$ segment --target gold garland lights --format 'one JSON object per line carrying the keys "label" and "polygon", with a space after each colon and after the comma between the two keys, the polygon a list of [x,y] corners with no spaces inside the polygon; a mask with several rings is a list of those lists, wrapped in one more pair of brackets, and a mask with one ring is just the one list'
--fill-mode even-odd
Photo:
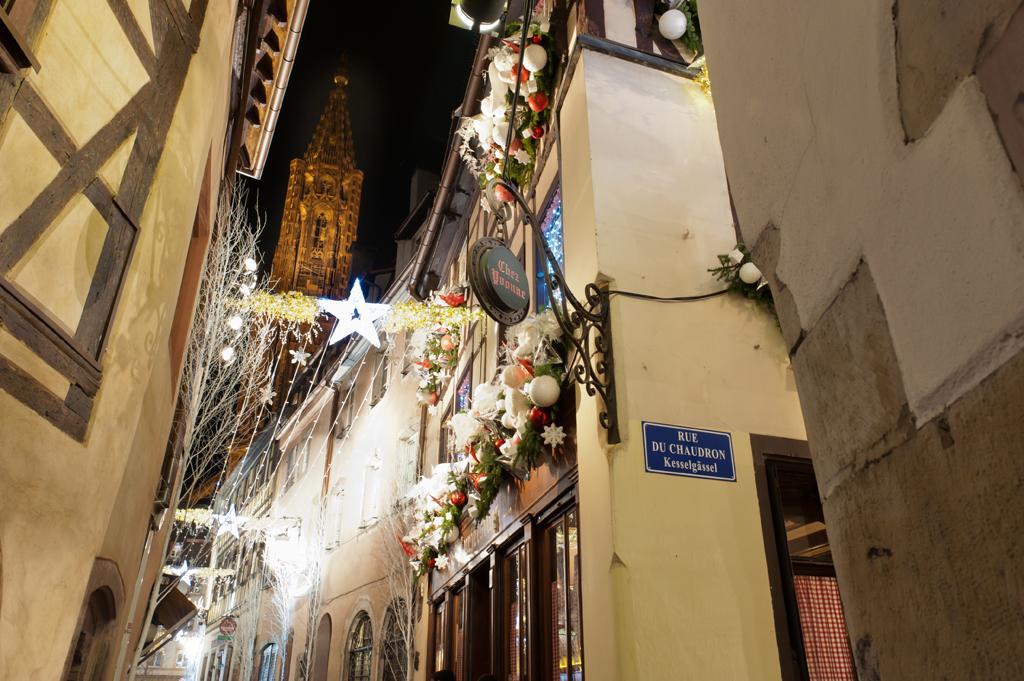
{"label": "gold garland lights", "polygon": [[256,291],[250,296],[239,301],[238,305],[240,309],[257,316],[295,324],[312,324],[320,314],[320,308],[317,298],[305,295],[296,291],[290,291],[282,293],[273,293],[266,291]]}
{"label": "gold garland lights", "polygon": [[180,508],[175,511],[175,521],[188,524],[193,523],[200,526],[211,526],[214,520],[213,513],[210,509],[200,508]]}
{"label": "gold garland lights", "polygon": [[706,60],[701,66],[699,75],[695,78],[695,82],[697,83],[704,94],[710,96],[711,94],[711,87]]}
{"label": "gold garland lights", "polygon": [[451,306],[430,302],[403,302],[393,305],[388,315],[385,327],[387,331],[394,333],[407,330],[428,329],[433,329],[437,327],[458,328],[484,318],[484,312],[480,307],[458,306]]}

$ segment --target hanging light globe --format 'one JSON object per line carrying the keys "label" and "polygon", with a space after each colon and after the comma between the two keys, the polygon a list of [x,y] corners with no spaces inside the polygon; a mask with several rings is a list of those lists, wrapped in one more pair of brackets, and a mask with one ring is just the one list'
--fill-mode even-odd
{"label": "hanging light globe", "polygon": [[492,31],[498,26],[505,7],[505,0],[457,0],[453,3],[453,11],[463,27],[485,33]]}

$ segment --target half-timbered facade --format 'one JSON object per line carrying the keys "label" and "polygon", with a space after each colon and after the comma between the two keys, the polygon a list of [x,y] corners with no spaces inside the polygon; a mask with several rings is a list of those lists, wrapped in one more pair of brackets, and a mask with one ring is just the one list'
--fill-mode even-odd
{"label": "half-timbered facade", "polygon": [[26,680],[122,678],[132,665],[158,573],[167,506],[180,461],[171,428],[180,367],[209,236],[219,200],[237,166],[252,65],[268,52],[269,15],[286,23],[298,2],[271,3],[198,0],[4,0],[0,5],[0,429],[3,433],[0,491],[0,677]]}

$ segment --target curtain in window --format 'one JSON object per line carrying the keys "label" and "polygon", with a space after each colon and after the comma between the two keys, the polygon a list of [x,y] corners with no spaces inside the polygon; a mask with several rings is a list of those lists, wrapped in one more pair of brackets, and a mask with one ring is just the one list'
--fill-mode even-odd
{"label": "curtain in window", "polygon": [[810,681],[856,681],[856,675],[851,653],[837,580],[830,576],[808,575],[794,575],[794,583],[807,664]]}
{"label": "curtain in window", "polygon": [[264,646],[262,650],[258,675],[258,681],[274,681],[274,670],[277,654],[277,645],[272,643]]}

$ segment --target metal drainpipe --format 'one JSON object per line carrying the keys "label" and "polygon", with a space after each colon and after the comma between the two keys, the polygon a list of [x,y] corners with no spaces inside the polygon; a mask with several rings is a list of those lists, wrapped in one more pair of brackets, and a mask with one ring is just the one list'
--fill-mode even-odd
{"label": "metal drainpipe", "polygon": [[[408,289],[414,300],[424,300],[417,289],[427,262],[434,249],[443,217],[449,203],[454,183],[461,160],[455,139],[451,143],[439,186],[431,211],[423,241],[418,248]],[[489,34],[481,37],[474,60],[469,80],[460,109],[462,117],[474,116],[479,105],[480,94],[483,84],[483,67],[487,53],[496,40]]]}

